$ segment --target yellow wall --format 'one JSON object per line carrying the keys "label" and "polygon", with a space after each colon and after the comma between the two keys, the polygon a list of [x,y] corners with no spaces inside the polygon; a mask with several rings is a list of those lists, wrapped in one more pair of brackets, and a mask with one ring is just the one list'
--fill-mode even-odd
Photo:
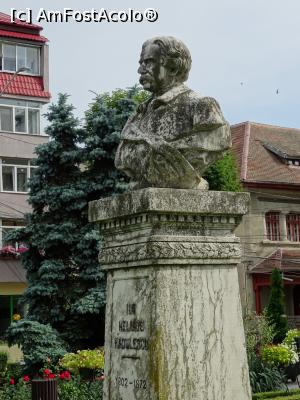
{"label": "yellow wall", "polygon": [[0,295],[19,295],[23,293],[27,286],[23,283],[0,283]]}

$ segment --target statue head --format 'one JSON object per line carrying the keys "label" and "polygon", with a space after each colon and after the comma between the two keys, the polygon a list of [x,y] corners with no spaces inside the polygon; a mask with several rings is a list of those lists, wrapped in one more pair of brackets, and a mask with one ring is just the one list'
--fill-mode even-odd
{"label": "statue head", "polygon": [[183,42],[173,37],[165,36],[167,37],[157,37],[147,40],[143,45],[139,63],[140,65],[138,71],[140,75],[140,82],[144,89],[149,91],[156,95],[160,95],[171,89],[173,87],[187,80],[192,63],[190,52]]}

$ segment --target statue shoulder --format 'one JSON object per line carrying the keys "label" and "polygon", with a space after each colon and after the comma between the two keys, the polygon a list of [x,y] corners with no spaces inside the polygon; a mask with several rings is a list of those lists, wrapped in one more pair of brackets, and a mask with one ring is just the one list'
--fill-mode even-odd
{"label": "statue shoulder", "polygon": [[219,104],[215,98],[208,96],[204,96],[192,90],[190,90],[187,94],[192,108],[196,110],[201,109],[213,109],[221,113],[221,109]]}
{"label": "statue shoulder", "polygon": [[227,122],[224,117],[221,110],[220,106],[216,99],[212,97],[206,96],[202,96],[195,92],[191,91],[189,94],[190,102],[190,110],[193,121],[194,126],[200,126],[204,127],[206,126],[212,129],[225,125]]}

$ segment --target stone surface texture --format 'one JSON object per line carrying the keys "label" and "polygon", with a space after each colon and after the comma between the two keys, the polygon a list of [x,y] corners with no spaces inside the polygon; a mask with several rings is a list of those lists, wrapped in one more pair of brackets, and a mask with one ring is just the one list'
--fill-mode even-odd
{"label": "stone surface texture", "polygon": [[90,221],[97,221],[104,237],[99,257],[103,268],[108,271],[108,286],[106,318],[106,351],[104,400],[251,400],[236,264],[240,262],[240,247],[238,238],[234,236],[233,231],[247,210],[248,195],[243,193],[211,192],[196,190],[147,188],[90,203]]}
{"label": "stone surface texture", "polygon": [[158,37],[147,41],[143,45],[140,60],[140,82],[144,88],[152,93],[150,99],[140,105],[136,113],[129,119],[122,132],[122,139],[116,154],[115,165],[132,178],[132,188],[153,187],[160,187],[198,189],[207,189],[206,181],[201,178],[202,174],[209,165],[221,157],[231,145],[230,127],[224,118],[219,105],[214,98],[199,95],[182,83],[187,79],[191,65],[191,57],[189,51],[181,41],[172,37]]}

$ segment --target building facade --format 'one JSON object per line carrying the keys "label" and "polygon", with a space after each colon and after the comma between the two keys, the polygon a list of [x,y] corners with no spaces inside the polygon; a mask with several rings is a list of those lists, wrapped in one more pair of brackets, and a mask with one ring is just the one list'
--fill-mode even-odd
{"label": "building facade", "polygon": [[10,323],[13,316],[19,311],[17,303],[18,297],[24,290],[26,286],[26,276],[18,257],[22,244],[12,243],[7,243],[6,236],[9,231],[24,225],[24,214],[31,210],[27,202],[28,194],[28,180],[34,172],[35,146],[47,142],[47,137],[41,132],[41,115],[43,108],[50,100],[49,85],[49,61],[47,39],[41,35],[42,27],[19,21],[12,23],[8,15],[0,13],[0,172],[0,335]]}
{"label": "building facade", "polygon": [[267,306],[270,290],[270,276],[273,269],[278,268],[282,271],[284,285],[286,305],[286,312],[291,326],[300,327],[300,130],[246,122],[232,126],[233,151],[236,157],[240,175],[240,180],[244,190],[250,193],[250,206],[249,213],[244,218],[236,233],[241,239],[243,251],[243,260],[239,273],[242,303],[245,308],[255,310],[259,313]]}

